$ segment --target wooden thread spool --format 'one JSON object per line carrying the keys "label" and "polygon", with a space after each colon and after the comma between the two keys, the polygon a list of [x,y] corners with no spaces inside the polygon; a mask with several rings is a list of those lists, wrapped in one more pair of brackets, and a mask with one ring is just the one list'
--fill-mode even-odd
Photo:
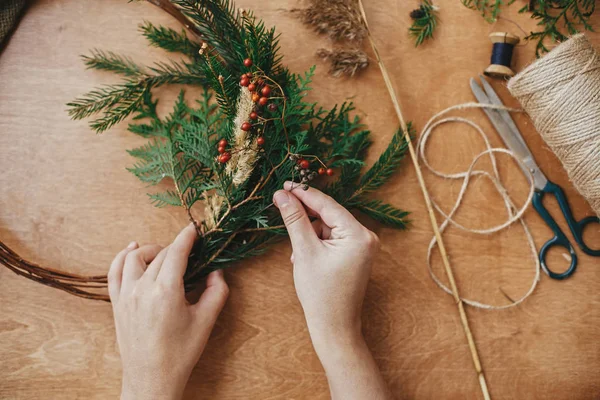
{"label": "wooden thread spool", "polygon": [[485,69],[484,74],[493,78],[509,78],[515,75],[515,73],[511,68],[512,56],[515,45],[519,43],[520,39],[516,36],[506,32],[494,32],[489,35],[493,45],[490,65]]}

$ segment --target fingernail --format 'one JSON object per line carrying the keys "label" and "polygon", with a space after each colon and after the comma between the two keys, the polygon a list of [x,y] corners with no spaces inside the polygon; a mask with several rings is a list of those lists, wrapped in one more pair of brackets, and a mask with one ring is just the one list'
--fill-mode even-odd
{"label": "fingernail", "polygon": [[134,249],[138,246],[137,242],[133,241],[128,244],[127,249]]}
{"label": "fingernail", "polygon": [[286,181],[283,186],[285,190],[292,190],[293,186],[294,188],[294,183],[291,181]]}
{"label": "fingernail", "polygon": [[284,190],[280,190],[275,193],[273,197],[273,201],[275,205],[279,208],[280,208],[285,205],[287,205],[290,201],[289,194],[285,191]]}

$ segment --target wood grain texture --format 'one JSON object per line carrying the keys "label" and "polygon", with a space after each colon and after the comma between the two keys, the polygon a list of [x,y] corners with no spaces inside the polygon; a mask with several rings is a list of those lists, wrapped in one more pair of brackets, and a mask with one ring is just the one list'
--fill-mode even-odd
{"label": "wood grain texture", "polygon": [[[118,1],[39,0],[31,6],[0,59],[0,237],[23,256],[42,264],[88,274],[105,272],[114,254],[132,240],[166,244],[187,221],[181,209],[157,210],[148,203],[145,186],[124,170],[133,162],[124,150],[143,142],[127,132],[123,123],[102,136],[93,135],[84,122],[70,122],[64,108],[67,102],[99,84],[116,81],[112,75],[84,70],[78,56],[95,47],[120,52],[148,62],[166,57],[160,50],[147,47],[136,26],[144,19],[177,27],[177,23],[149,4]],[[413,169],[408,163],[377,196],[412,211],[412,229],[401,233],[364,221],[381,236],[382,248],[376,259],[364,309],[364,331],[385,378],[399,399],[480,399],[480,392],[453,300],[436,287],[425,270],[426,249],[432,233]],[[185,399],[328,399],[327,382],[309,339],[292,281],[289,244],[281,243],[268,254],[245,262],[226,274],[232,293],[203,357],[195,369],[185,393]],[[467,309],[493,399],[599,399],[597,372],[600,367],[600,262],[580,253],[580,266],[574,277],[562,283],[543,276],[536,293],[519,308],[498,312]],[[110,305],[76,298],[18,277],[0,267],[0,399],[116,399],[120,389],[120,369]],[[434,41],[417,50],[407,37],[408,13],[417,2],[382,0],[364,4],[376,42],[390,71],[406,116],[419,128],[437,111],[459,102],[473,101],[467,81],[487,67],[491,46],[486,34],[495,30],[519,31],[505,20],[492,27],[457,1],[440,0],[441,22]],[[270,25],[277,24],[287,65],[297,73],[316,63],[318,68],[310,98],[329,106],[348,99],[355,101],[358,113],[375,133],[371,162],[386,145],[397,124],[379,72],[374,64],[358,80],[332,79],[313,54],[318,47],[331,45],[302,26],[289,12],[302,4],[294,0],[271,2],[243,0],[238,5],[252,9]],[[475,237],[451,228],[444,235],[462,295],[498,304],[525,291],[533,275],[532,261],[521,228],[516,226],[494,237]],[[429,158],[446,172],[460,170],[484,147],[474,133],[454,125],[443,127],[428,149]],[[565,189],[578,218],[591,214],[591,210],[570,184],[557,159],[544,144],[524,114],[515,118],[545,174]],[[480,227],[499,221],[503,217],[502,203],[488,183],[478,180],[471,189],[458,219]],[[526,183],[517,167],[503,159],[501,173],[517,201],[524,199]],[[449,210],[459,186],[426,176],[432,195]],[[538,246],[550,237],[549,230],[533,210],[525,214]],[[516,48],[517,71],[533,59],[533,46]],[[487,129],[494,146],[502,144],[481,112],[467,112]],[[498,81],[493,84],[508,105],[517,105]],[[532,20],[509,13],[526,31],[533,28]],[[600,232],[596,229],[586,233],[589,241],[600,246]],[[161,90],[172,100],[178,89]],[[436,271],[443,276],[440,259],[434,259]],[[161,100],[163,111],[169,109],[171,100]],[[600,45],[600,36],[591,35],[593,43]]]}

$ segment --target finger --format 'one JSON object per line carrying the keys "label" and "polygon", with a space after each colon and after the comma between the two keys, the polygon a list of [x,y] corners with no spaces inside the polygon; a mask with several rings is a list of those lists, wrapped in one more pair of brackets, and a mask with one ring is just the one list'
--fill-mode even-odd
{"label": "finger", "polygon": [[158,274],[157,279],[169,284],[183,284],[183,277],[187,267],[188,262],[188,258],[195,242],[197,235],[196,229],[194,225],[190,224],[180,232],[171,245]]}
{"label": "finger", "polygon": [[161,267],[168,253],[170,246],[166,246],[168,247],[163,248],[154,259],[148,266],[143,276],[149,278],[147,279],[156,280],[159,273]]}
{"label": "finger", "polygon": [[146,245],[130,252],[126,256],[123,274],[122,287],[124,288],[141,277],[146,269],[148,264],[155,258],[162,248],[160,245]]}
{"label": "finger", "polygon": [[120,291],[124,265],[127,254],[138,247],[137,242],[131,242],[125,249],[118,253],[112,262],[108,273],[107,277],[109,296],[113,305],[118,299]]}
{"label": "finger", "polygon": [[[346,209],[329,196],[310,186],[308,190],[294,190],[290,192],[304,204],[316,212],[324,223],[329,227],[333,229],[337,227],[345,227],[356,228],[362,226],[347,209]],[[284,187],[287,191],[292,189],[292,182],[285,182]]]}
{"label": "finger", "polygon": [[212,329],[229,295],[229,288],[224,279],[224,275],[222,270],[217,270],[209,274],[206,283],[206,288],[197,303],[192,306],[201,329],[205,329],[206,335],[207,339]]}
{"label": "finger", "polygon": [[273,202],[279,210],[289,234],[293,249],[299,251],[307,246],[309,246],[319,240],[311,225],[310,221],[302,204],[296,197],[286,190],[278,190],[273,197]]}

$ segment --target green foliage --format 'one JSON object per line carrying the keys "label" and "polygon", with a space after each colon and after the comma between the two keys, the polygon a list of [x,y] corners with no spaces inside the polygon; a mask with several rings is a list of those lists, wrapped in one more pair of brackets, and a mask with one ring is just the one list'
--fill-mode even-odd
{"label": "green foliage", "polygon": [[496,21],[501,12],[503,6],[512,4],[516,0],[510,0],[506,1],[502,0],[461,0],[462,4],[473,10],[479,11],[486,21],[492,23]]}
{"label": "green foliage", "polygon": [[361,202],[356,205],[356,208],[363,213],[373,219],[379,222],[392,227],[400,229],[405,229],[407,224],[406,216],[410,213],[398,209],[388,204],[384,203],[379,200],[370,200]]}
{"label": "green foliage", "polygon": [[[324,165],[336,170],[336,180],[317,178],[310,183],[322,188],[346,207],[354,207],[378,221],[395,228],[405,228],[407,213],[377,200],[371,200],[365,196],[383,185],[398,167],[408,147],[401,132],[397,132],[377,162],[362,175],[371,134],[352,113],[352,103],[345,103],[327,110],[305,100],[315,67],[301,75],[292,74],[282,65],[275,31],[267,28],[249,13],[239,13],[231,2],[224,0],[173,0],[207,42],[206,48],[189,39],[185,33],[147,23],[141,26],[142,33],[152,45],[183,55],[185,59],[141,67],[128,58],[109,52],[95,51],[83,60],[89,68],[111,71],[123,76],[124,82],[94,90],[69,104],[69,113],[75,120],[100,114],[90,125],[99,133],[129,116],[134,116],[127,129],[149,140],[143,145],[127,152],[137,160],[128,170],[155,190],[148,196],[156,207],[182,206],[197,226],[200,236],[193,251],[185,278],[186,284],[191,285],[215,269],[227,267],[235,261],[261,253],[276,239],[286,234],[280,215],[272,204],[272,195],[288,180],[301,180],[291,155],[309,159],[313,171]],[[260,116],[247,134],[243,146],[235,146],[241,132],[235,122],[247,117],[239,114],[240,96],[249,95],[239,84],[240,76],[251,71],[255,82],[262,80],[270,86],[269,108],[250,105]],[[196,102],[189,102],[182,90],[169,114],[161,118],[157,113],[157,101],[153,97],[153,89],[166,84],[201,85],[205,90]],[[232,158],[226,165],[218,161],[217,143],[222,139],[228,140],[228,151],[234,155],[246,154],[254,161],[236,164]],[[200,206],[205,208],[204,221],[198,221],[195,216]],[[252,147],[259,135],[266,139],[263,147]],[[233,179],[244,167],[248,173],[240,180]],[[242,63],[247,57],[253,60],[250,69]]]}
{"label": "green foliage", "polygon": [[170,52],[176,53],[180,53],[187,56],[191,59],[197,59],[199,55],[200,46],[188,38],[184,30],[178,32],[170,28],[160,27],[156,27],[149,22],[146,22],[140,26],[140,30],[150,43],[153,46],[158,47]]}
{"label": "green foliage", "polygon": [[423,43],[426,39],[433,39],[433,34],[438,22],[437,9],[429,0],[423,0],[420,6],[421,7],[410,15],[413,16],[413,22],[409,30],[410,35],[415,39],[415,46],[417,47]]}
{"label": "green foliage", "polygon": [[538,20],[537,25],[541,27],[540,31],[530,33],[525,39],[530,40],[536,40],[536,54],[538,57],[549,50],[546,46],[547,41],[560,42],[566,40],[568,36],[573,35],[579,32],[581,28],[588,31],[593,31],[590,19],[595,10],[596,0],[567,0],[559,1],[537,0],[534,4],[534,8],[530,10],[528,6],[523,7],[519,12],[523,13],[528,11],[532,12],[531,18]]}

